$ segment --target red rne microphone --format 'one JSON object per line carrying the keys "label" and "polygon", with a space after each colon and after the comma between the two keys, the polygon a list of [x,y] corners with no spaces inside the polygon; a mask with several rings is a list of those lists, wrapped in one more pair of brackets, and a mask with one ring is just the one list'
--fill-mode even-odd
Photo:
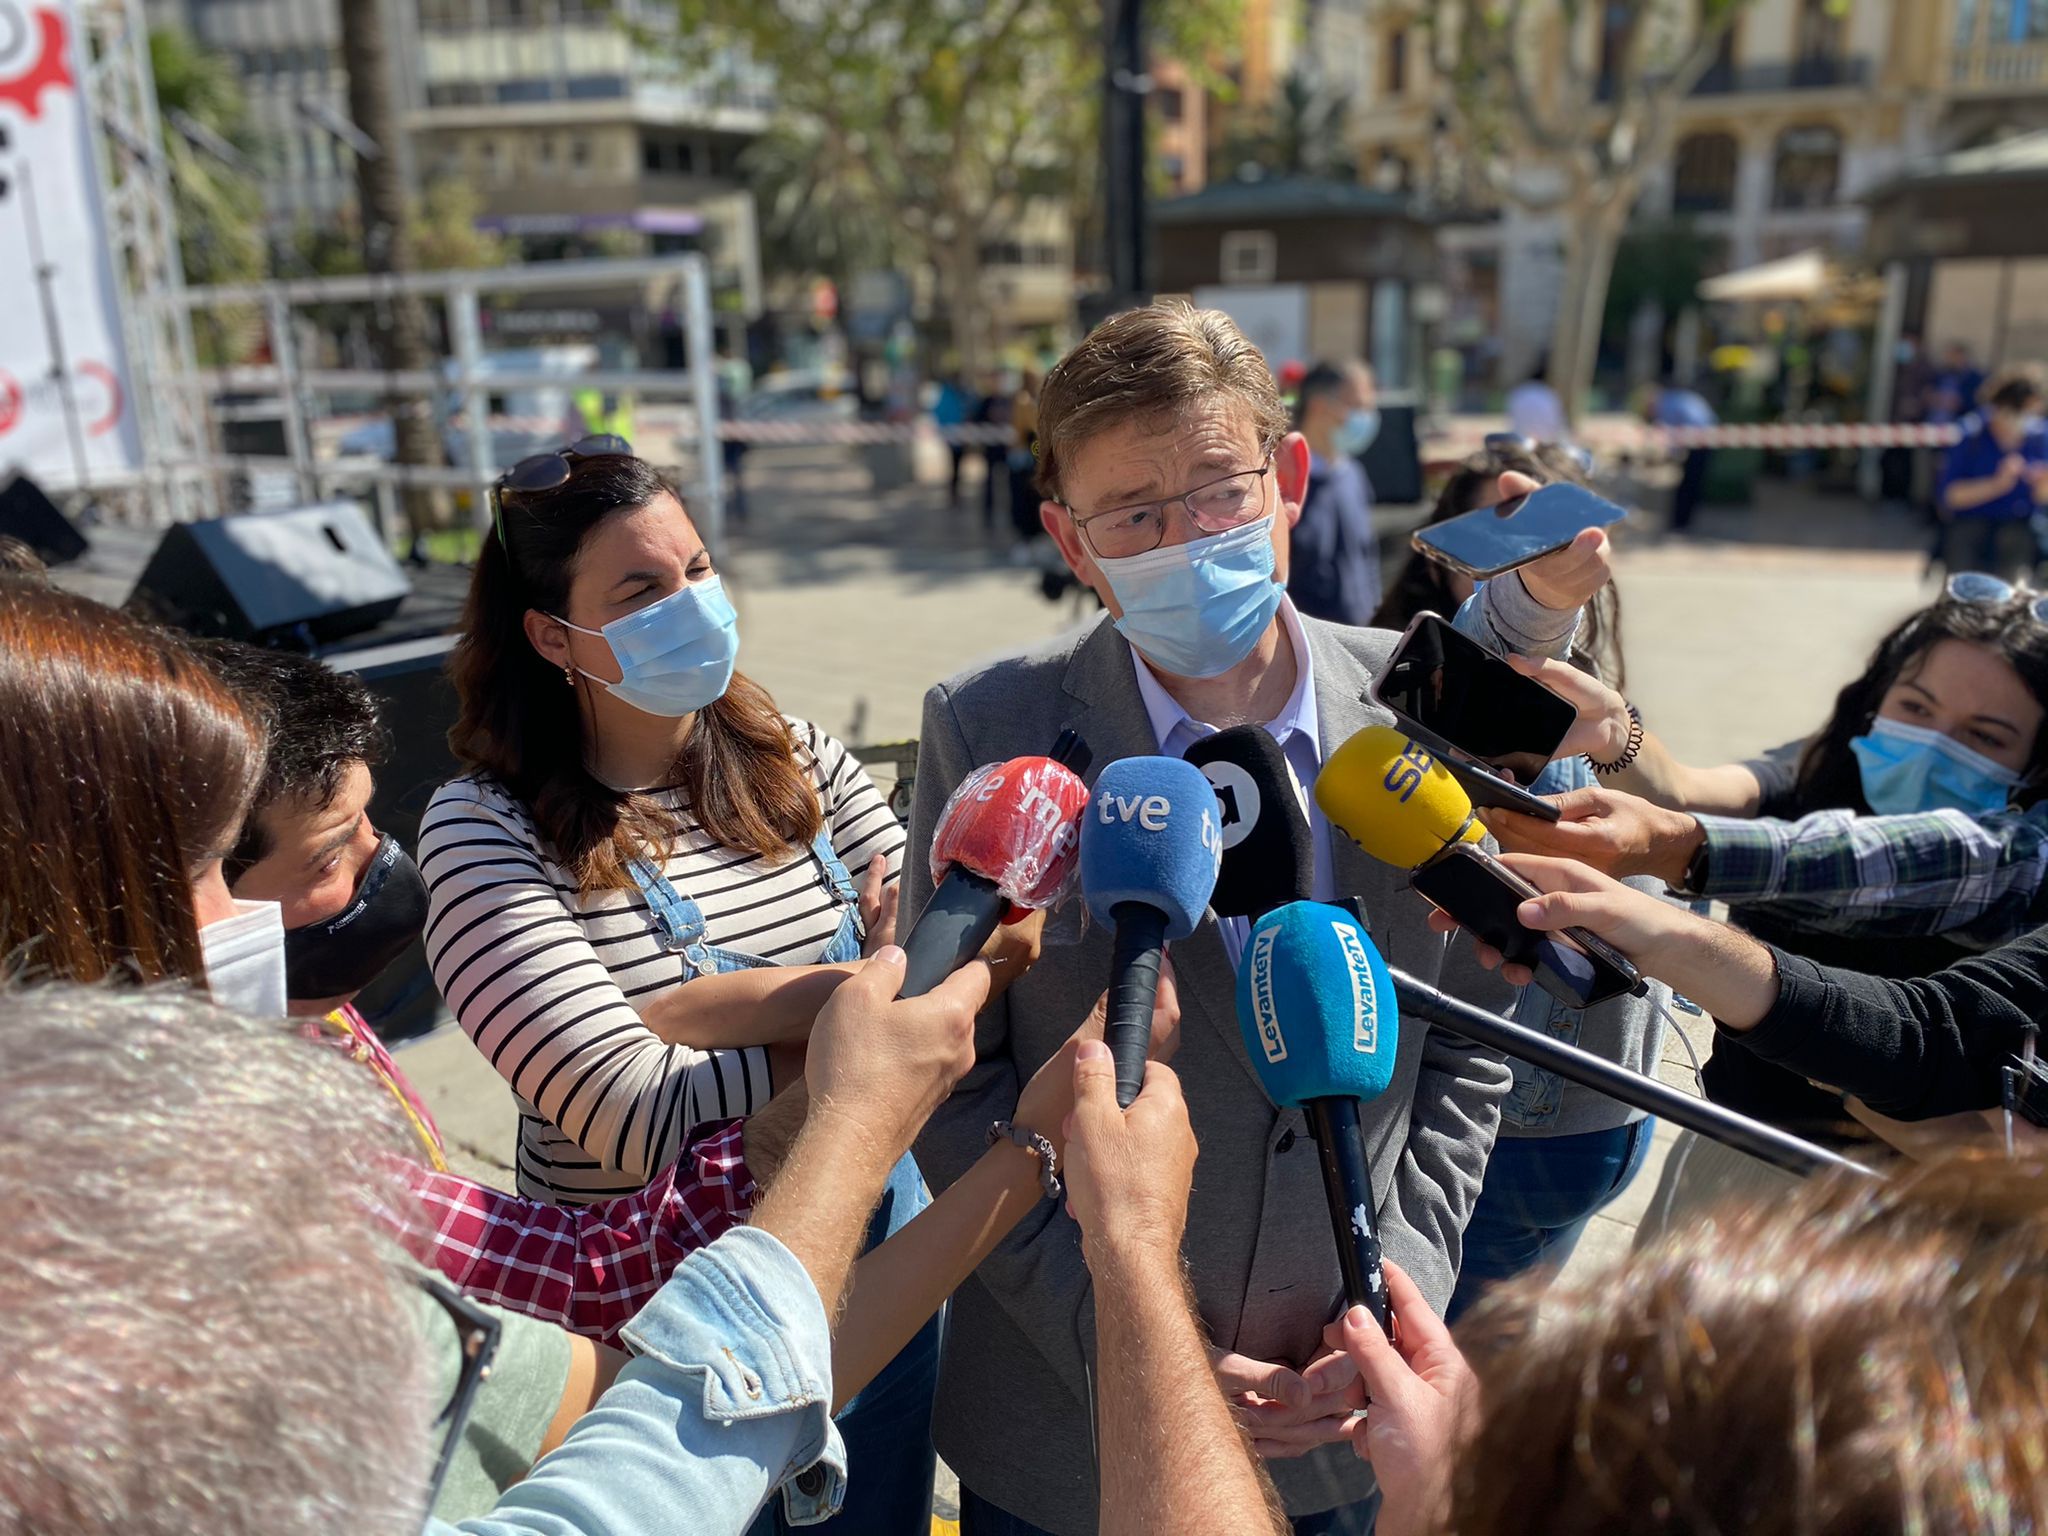
{"label": "red rne microphone", "polygon": [[1072,881],[1078,855],[1078,828],[1090,795],[1081,778],[1089,753],[1074,732],[1066,731],[1049,756],[1020,757],[976,769],[957,787],[938,819],[931,851],[932,895],[903,944],[908,958],[902,997],[925,994],[976,955],[1001,923],[1056,903]]}

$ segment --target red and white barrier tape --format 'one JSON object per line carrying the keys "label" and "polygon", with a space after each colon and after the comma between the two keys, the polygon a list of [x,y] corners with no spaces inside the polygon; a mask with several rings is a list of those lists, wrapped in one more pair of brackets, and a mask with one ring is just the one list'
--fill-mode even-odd
{"label": "red and white barrier tape", "polygon": [[[1960,439],[1960,428],[1952,424],[1763,423],[1694,427],[1591,425],[1582,436],[1587,446],[1607,452],[1652,451],[1675,452],[1698,448],[1800,449],[1886,447],[1948,447]],[[718,426],[722,440],[764,445],[891,444],[934,438],[967,446],[1007,446],[1014,440],[1008,427],[972,423],[941,427],[927,420],[903,422],[727,420]],[[518,433],[538,438],[572,430],[558,418],[493,415],[489,423],[492,433]],[[1424,441],[1425,457],[1478,449],[1479,435],[1457,432]],[[346,432],[385,418],[360,415],[322,419],[317,425],[324,431]],[[681,416],[659,423],[659,428],[687,438],[693,423]]]}

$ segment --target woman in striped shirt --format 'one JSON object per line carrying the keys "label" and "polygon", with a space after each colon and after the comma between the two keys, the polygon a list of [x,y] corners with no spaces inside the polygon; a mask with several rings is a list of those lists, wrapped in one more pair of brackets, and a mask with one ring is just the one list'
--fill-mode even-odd
{"label": "woman in striped shirt", "polygon": [[[617,438],[597,438],[514,466],[495,494],[494,532],[476,564],[462,639],[450,663],[461,709],[450,745],[471,773],[440,788],[421,822],[419,861],[430,891],[426,954],[450,1009],[520,1098],[520,1192],[567,1204],[630,1193],[671,1160],[698,1119],[748,1113],[801,1071],[802,1043],[819,1008],[868,947],[889,941],[904,836],[872,782],[837,740],[779,713],[765,691],[734,671],[738,627],[708,553],[673,487]],[[927,1430],[936,1363],[936,1328],[924,1333],[841,1418],[850,1453],[865,1464],[839,1521],[849,1534],[919,1529],[926,1521],[933,1465]],[[925,1198],[908,1158],[877,1216],[876,1240],[907,1221]],[[865,872],[858,898],[848,870]]]}

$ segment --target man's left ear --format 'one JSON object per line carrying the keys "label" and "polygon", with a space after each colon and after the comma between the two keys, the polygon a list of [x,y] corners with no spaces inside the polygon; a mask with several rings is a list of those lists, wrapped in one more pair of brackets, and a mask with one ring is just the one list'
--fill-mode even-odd
{"label": "man's left ear", "polygon": [[1304,436],[1296,430],[1284,437],[1274,451],[1274,469],[1277,487],[1289,527],[1295,526],[1299,521],[1309,476],[1310,451]]}

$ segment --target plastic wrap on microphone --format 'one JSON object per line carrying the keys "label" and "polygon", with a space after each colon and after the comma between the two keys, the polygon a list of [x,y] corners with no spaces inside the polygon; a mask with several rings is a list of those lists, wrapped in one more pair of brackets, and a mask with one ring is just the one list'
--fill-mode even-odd
{"label": "plastic wrap on microphone", "polygon": [[954,866],[988,879],[1013,906],[1030,910],[1055,906],[1071,885],[1078,861],[1078,827],[1089,800],[1088,788],[1070,768],[1044,756],[1025,756],[977,768],[961,781],[942,811],[933,835],[930,869],[935,887]]}
{"label": "plastic wrap on microphone", "polygon": [[1238,976],[1237,1013],[1248,1057],[1269,1097],[1279,1106],[1300,1106],[1321,1098],[1350,1098],[1368,1103],[1385,1091],[1392,1077],[1398,1050],[1398,1007],[1389,970],[1366,931],[1343,909],[1318,902],[1295,902],[1273,911],[1252,926]]}

